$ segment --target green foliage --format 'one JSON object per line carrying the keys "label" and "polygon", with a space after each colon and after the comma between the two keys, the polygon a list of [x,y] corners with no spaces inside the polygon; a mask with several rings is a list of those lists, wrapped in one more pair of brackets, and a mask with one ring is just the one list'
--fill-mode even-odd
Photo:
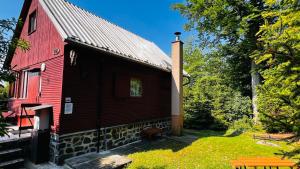
{"label": "green foliage", "polygon": [[[6,57],[8,54],[9,50],[14,51],[14,49],[19,48],[24,51],[28,50],[30,46],[28,42],[22,39],[14,38],[12,38],[12,34],[13,34],[16,27],[18,27],[22,26],[21,20],[17,22],[14,18],[11,19],[0,19],[0,66],[1,64],[0,72],[0,80],[1,82],[6,81],[14,81],[15,79],[13,72],[9,69],[3,67]],[[6,134],[6,126],[7,126],[2,116],[0,114],[0,136],[2,136]],[[7,96],[7,92],[5,88],[1,88],[0,94],[3,99]]]}
{"label": "green foliage", "polygon": [[[204,0],[186,0],[186,4],[175,4],[174,8],[178,10],[187,18],[189,22],[184,26],[188,30],[195,28],[199,33],[199,38],[204,42],[200,42],[204,45],[210,44],[211,45],[220,45],[221,41],[226,42],[233,44],[238,43],[239,40],[245,40],[247,35],[251,32],[256,30],[250,30],[249,28],[251,25],[251,19],[254,17],[249,17],[250,13],[251,16],[255,15],[261,6],[261,2],[259,0],[255,1],[235,0],[212,0],[208,1]],[[256,19],[252,20],[256,22]]]}
{"label": "green foliage", "polygon": [[218,129],[226,129],[230,123],[243,117],[244,116],[251,116],[251,99],[242,95],[239,91],[232,89],[228,84],[228,80],[226,72],[228,65],[226,61],[217,53],[213,53],[206,55],[201,55],[201,50],[190,42],[186,46],[184,53],[184,67],[191,77],[191,83],[184,87],[184,99],[185,121],[185,127],[203,129],[203,128]]}
{"label": "green foliage", "polygon": [[[178,4],[174,6],[191,21],[186,25],[186,29],[197,28],[202,46],[208,44],[218,49],[219,53],[227,62],[230,65],[226,71],[228,76],[232,80],[228,83],[233,89],[238,89],[245,95],[250,95],[245,91],[249,90],[249,70],[250,63],[249,56],[253,56],[258,64],[262,64],[262,70],[261,74],[265,81],[259,91],[260,95],[258,100],[260,110],[263,114],[262,121],[269,131],[299,131],[299,107],[300,103],[299,88],[299,34],[299,18],[298,1],[242,1],[220,1],[216,0],[212,1],[197,1],[187,0],[187,4]],[[223,89],[223,97],[225,98],[227,91]],[[223,114],[216,111],[215,114]],[[214,91],[219,91],[215,87]],[[214,93],[218,96],[218,92]],[[203,106],[204,108],[209,106]]]}
{"label": "green foliage", "polygon": [[244,117],[240,119],[233,122],[229,127],[229,128],[226,133],[227,136],[234,136],[239,135],[245,132],[254,130],[255,129],[254,126],[253,121],[246,116],[244,116]]}
{"label": "green foliage", "polygon": [[[217,51],[220,56],[228,65],[227,69],[223,71],[228,77],[221,77],[222,80],[227,78],[227,86],[235,91],[239,91],[244,96],[252,96],[250,90],[251,79],[250,74],[257,71],[256,69],[251,70],[251,65],[252,59],[259,65],[260,73],[264,82],[258,89],[258,107],[261,114],[260,118],[264,128],[271,132],[295,132],[300,133],[300,53],[300,22],[299,0],[192,0],[186,0],[186,2],[181,4],[175,4],[174,8],[187,18],[188,22],[185,26],[186,30],[196,29],[198,33],[200,46],[210,49],[212,51]],[[222,97],[225,98],[230,91],[219,85],[217,88],[213,88],[215,97],[219,95],[218,91],[224,92]],[[203,83],[205,84],[214,83],[221,84],[216,77],[211,77]],[[201,108],[212,109],[212,106],[223,107],[216,104],[209,104],[207,100]],[[213,114],[222,114],[225,112],[216,110]],[[201,92],[206,92],[206,90],[201,88]],[[211,96],[208,91],[205,96],[207,95]],[[220,119],[224,120],[220,115]]]}
{"label": "green foliage", "polygon": [[[7,134],[6,129],[7,125],[4,121],[4,118],[2,116],[3,107],[4,106],[0,105],[1,109],[0,110],[0,137],[5,135]],[[0,103],[2,103],[2,101],[7,99],[8,97],[8,85],[4,85],[6,86],[0,86]]]}
{"label": "green foliage", "polygon": [[300,54],[300,5],[298,1],[294,0],[281,0],[279,1],[267,0],[268,8],[264,11],[261,14],[265,21],[257,35],[262,49],[257,51],[254,57],[258,64],[262,65],[261,74],[265,82],[259,87],[259,110],[261,113],[261,121],[266,130],[270,132],[296,132],[300,135]]}
{"label": "green foliage", "polygon": [[10,84],[6,83],[5,84],[0,86],[0,100],[4,100],[8,99],[9,85]]}
{"label": "green foliage", "polygon": [[14,49],[18,48],[22,50],[22,51],[26,51],[30,49],[30,45],[26,40],[13,37],[12,39],[12,34],[17,32],[14,31],[16,27],[21,27],[23,22],[19,21],[18,21],[13,18],[11,19],[0,19],[0,66],[1,64],[0,73],[0,80],[9,81],[14,81],[15,79],[13,73],[9,68],[5,69],[6,68],[2,67],[8,54],[9,50],[13,51]]}
{"label": "green foliage", "polygon": [[228,72],[227,77],[230,81],[229,85],[233,88],[238,90],[245,96],[251,96],[251,61],[250,56],[255,49],[257,49],[256,41],[257,39],[255,35],[258,32],[260,24],[263,20],[259,17],[256,17],[259,12],[263,7],[261,0],[252,0],[248,1],[244,0],[212,0],[208,1],[204,0],[186,0],[186,2],[181,4],[175,4],[173,7],[189,20],[185,26],[186,30],[197,29],[200,46],[211,49],[216,49],[221,56],[226,59],[228,64],[231,64],[226,71]]}

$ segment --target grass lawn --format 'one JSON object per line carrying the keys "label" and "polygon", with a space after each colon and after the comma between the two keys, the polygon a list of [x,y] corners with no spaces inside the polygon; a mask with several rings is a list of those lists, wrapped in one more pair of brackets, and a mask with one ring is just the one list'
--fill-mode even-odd
{"label": "grass lawn", "polygon": [[166,146],[162,145],[158,148],[156,148],[142,152],[131,154],[129,156],[133,161],[131,165],[127,168],[132,169],[173,169],[177,168],[188,169],[231,169],[230,161],[240,157],[253,157],[262,156],[266,157],[270,156],[274,156],[274,153],[278,153],[282,150],[289,151],[293,149],[293,147],[283,142],[274,142],[281,147],[274,147],[256,144],[257,140],[252,139],[252,133],[246,133],[235,137],[224,136],[224,132],[208,131],[199,131],[191,133],[199,138],[191,144],[182,145],[180,144],[168,144],[166,140]]}

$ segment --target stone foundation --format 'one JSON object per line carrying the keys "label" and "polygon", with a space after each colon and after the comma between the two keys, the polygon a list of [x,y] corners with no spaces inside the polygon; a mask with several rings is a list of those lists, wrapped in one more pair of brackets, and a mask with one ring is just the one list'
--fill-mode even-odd
{"label": "stone foundation", "polygon": [[[53,133],[51,134],[50,145],[50,161],[58,164],[62,164],[65,159],[83,154],[97,151],[97,143],[98,133],[96,129],[92,130],[60,135]],[[100,129],[100,137],[99,148],[101,152],[107,150],[124,145],[137,141],[141,139],[140,133],[144,128],[149,127],[155,127],[163,129],[164,133],[169,133],[171,129],[171,118],[166,119],[154,120],[116,126],[109,127]]]}

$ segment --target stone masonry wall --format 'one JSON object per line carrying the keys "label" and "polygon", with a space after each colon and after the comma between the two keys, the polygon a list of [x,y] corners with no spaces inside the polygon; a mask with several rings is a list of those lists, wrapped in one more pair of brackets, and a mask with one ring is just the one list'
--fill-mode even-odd
{"label": "stone masonry wall", "polygon": [[[80,132],[67,134],[63,135],[51,134],[50,145],[50,161],[58,164],[62,164],[65,159],[83,154],[97,151],[97,130],[91,130]],[[130,124],[116,126],[104,128],[100,128],[100,151],[108,150],[117,147],[131,143],[137,141],[141,139],[140,133],[144,128],[149,127],[155,127],[163,129],[164,133],[169,133],[171,129],[171,121],[169,117],[165,119],[146,121]]]}

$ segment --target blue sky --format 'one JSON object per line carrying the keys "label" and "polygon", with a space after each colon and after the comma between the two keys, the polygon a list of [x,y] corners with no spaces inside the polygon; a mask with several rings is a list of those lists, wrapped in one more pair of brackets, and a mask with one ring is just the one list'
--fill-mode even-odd
{"label": "blue sky", "polygon": [[[151,41],[155,43],[164,51],[168,54],[170,54],[171,46],[170,48],[171,43],[175,38],[173,34],[174,32],[179,31],[183,32],[182,38],[183,40],[192,35],[194,33],[188,32],[184,32],[183,27],[184,23],[186,23],[186,19],[181,16],[178,12],[171,9],[171,5],[178,2],[182,2],[185,0],[87,0],[68,0],[71,2],[93,13],[118,25]],[[1,19],[14,17],[18,18],[24,0],[1,0],[0,13],[0,17]]]}

